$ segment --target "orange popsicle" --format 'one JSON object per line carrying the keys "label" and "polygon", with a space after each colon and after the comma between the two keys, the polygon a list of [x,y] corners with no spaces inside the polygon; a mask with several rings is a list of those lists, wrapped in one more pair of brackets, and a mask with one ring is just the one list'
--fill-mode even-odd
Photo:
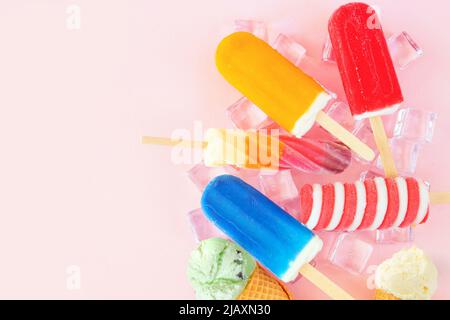
{"label": "orange popsicle", "polygon": [[314,123],[317,113],[326,106],[331,97],[316,81],[294,65],[266,43],[250,33],[242,32],[237,32],[223,39],[217,50],[216,57],[217,68],[228,82],[235,87],[250,100],[259,107],[270,117],[286,130],[297,136],[301,136],[309,130]]}

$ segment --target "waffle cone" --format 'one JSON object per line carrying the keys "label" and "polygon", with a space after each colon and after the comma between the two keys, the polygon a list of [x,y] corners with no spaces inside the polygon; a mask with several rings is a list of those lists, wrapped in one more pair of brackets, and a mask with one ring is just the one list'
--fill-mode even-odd
{"label": "waffle cone", "polygon": [[375,294],[375,300],[401,300],[401,299],[397,297],[392,294],[380,289],[376,289]]}
{"label": "waffle cone", "polygon": [[293,300],[290,294],[283,284],[278,281],[266,271],[258,265],[257,265],[246,286],[242,292],[238,297],[237,300]]}

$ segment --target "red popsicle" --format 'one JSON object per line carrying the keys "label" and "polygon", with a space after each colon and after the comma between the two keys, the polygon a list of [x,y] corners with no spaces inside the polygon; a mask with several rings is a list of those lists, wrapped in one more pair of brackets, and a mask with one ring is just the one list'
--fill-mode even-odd
{"label": "red popsicle", "polygon": [[329,21],[328,30],[345,91],[351,111],[355,119],[362,119],[391,113],[396,111],[403,98],[398,80],[382,29],[375,10],[367,4],[361,3],[349,3],[336,10]]}
{"label": "red popsicle", "polygon": [[396,177],[398,174],[380,116],[395,112],[403,99],[400,87],[382,28],[375,10],[367,4],[361,3],[349,3],[337,9],[329,20],[328,28],[331,41],[347,98],[352,114],[357,121],[369,117],[376,144],[379,150],[384,169],[387,177]]}

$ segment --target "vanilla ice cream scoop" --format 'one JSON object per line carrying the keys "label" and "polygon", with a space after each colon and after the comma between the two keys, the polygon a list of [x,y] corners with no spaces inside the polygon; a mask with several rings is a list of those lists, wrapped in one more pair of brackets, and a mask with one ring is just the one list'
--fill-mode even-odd
{"label": "vanilla ice cream scoop", "polygon": [[375,283],[377,290],[376,295],[376,299],[381,300],[392,299],[405,300],[429,300],[435,292],[437,288],[437,281],[438,273],[436,268],[432,261],[425,255],[424,251],[416,247],[402,250],[398,252],[378,266],[375,276]]}

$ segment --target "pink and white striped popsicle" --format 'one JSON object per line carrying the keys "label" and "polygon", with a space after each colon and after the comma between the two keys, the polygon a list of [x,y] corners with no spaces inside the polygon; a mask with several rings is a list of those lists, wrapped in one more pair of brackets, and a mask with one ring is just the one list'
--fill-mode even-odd
{"label": "pink and white striped popsicle", "polygon": [[367,179],[363,182],[358,181],[354,183],[344,183],[304,185],[301,191],[301,212],[299,220],[311,230],[342,231],[369,230],[386,229],[392,227],[407,227],[411,225],[425,223],[428,217],[430,198],[427,186],[420,180],[413,178],[384,178],[379,177],[372,179]]}

